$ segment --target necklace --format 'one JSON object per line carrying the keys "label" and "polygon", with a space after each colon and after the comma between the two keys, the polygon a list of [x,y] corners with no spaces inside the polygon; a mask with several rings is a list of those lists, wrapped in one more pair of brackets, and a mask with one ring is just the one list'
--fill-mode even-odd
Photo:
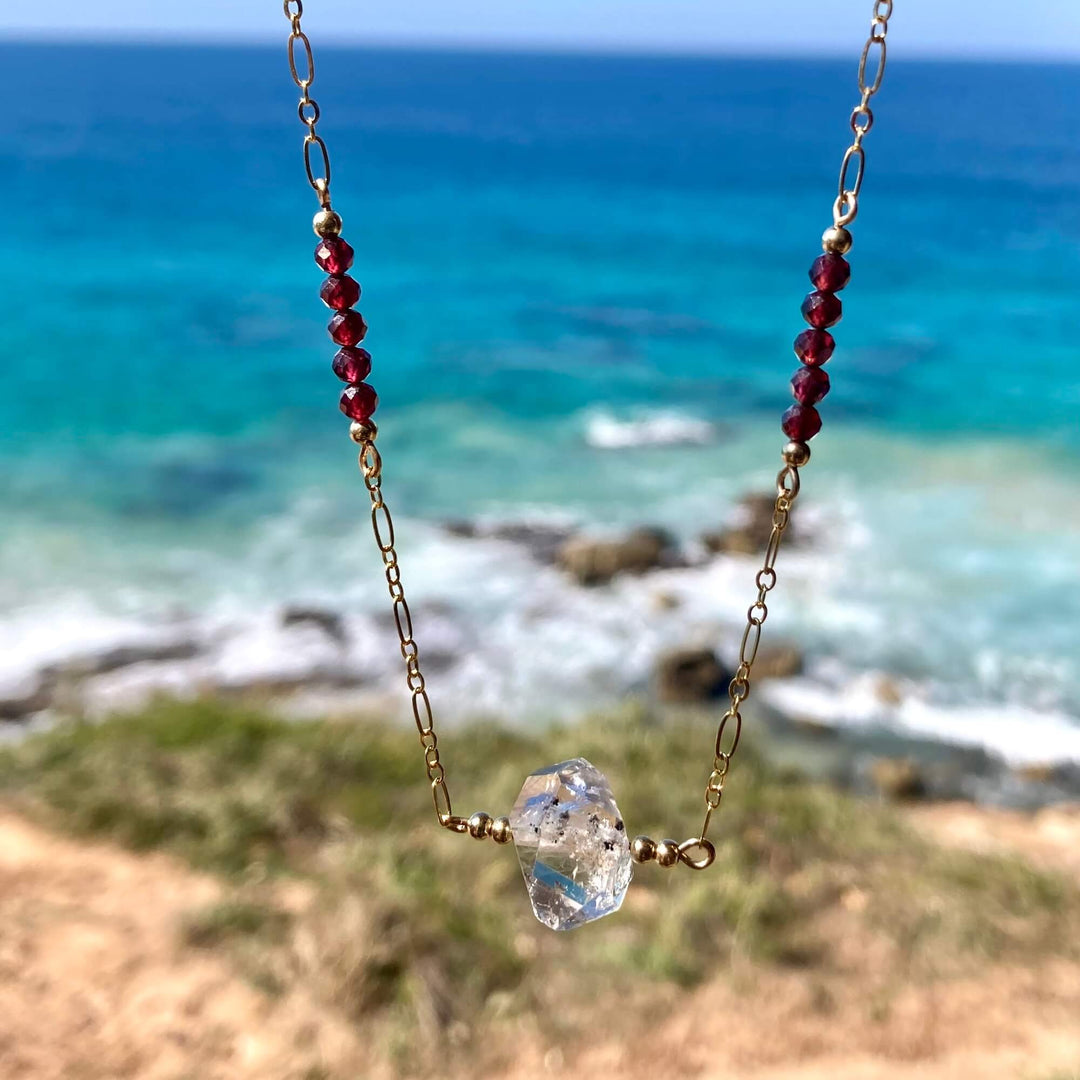
{"label": "necklace", "polygon": [[297,113],[304,128],[303,157],[306,176],[320,203],[312,225],[318,238],[314,261],[328,274],[319,295],[333,313],[327,329],[339,349],[332,362],[333,371],[345,384],[339,408],[351,420],[350,437],[359,447],[359,467],[371,504],[371,523],[389,593],[415,721],[438,825],[452,832],[515,846],[535,916],[554,930],[570,929],[618,910],[629,886],[634,862],[704,871],[714,863],[717,852],[707,833],[721,802],[742,729],[741,707],[750,694],[752,671],[768,611],[767,596],[777,584],[776,561],[800,486],[800,470],[810,461],[809,443],[823,424],[815,406],[829,393],[830,378],[823,368],[836,346],[829,329],[841,319],[840,292],[849,280],[850,223],[856,218],[865,168],[864,138],[874,124],[870,101],[880,88],[886,65],[886,36],[894,0],[874,0],[871,27],[857,66],[860,100],[848,119],[853,138],[843,155],[830,227],[822,235],[823,254],[814,259],[809,274],[813,288],[800,307],[808,328],[797,335],[793,348],[802,365],[791,380],[795,403],[782,416],[781,427],[786,436],[763,563],[755,578],[757,595],[747,612],[736,671],[728,687],[729,705],[718,723],[704,796],[705,810],[699,833],[683,841],[636,836],[631,842],[606,777],[585,758],[573,758],[535,771],[527,777],[509,816],[493,817],[482,810],[466,818],[454,814],[409,605],[405,597],[392,517],[383,495],[383,468],[373,416],[379,399],[369,382],[372,355],[360,346],[369,328],[356,308],[361,286],[349,274],[355,251],[341,236],[342,220],[330,204],[330,155],[317,129],[321,110],[310,92],[315,72],[311,43],[301,27],[303,0],[284,0],[283,9],[292,29],[288,41],[288,69],[301,93]]}

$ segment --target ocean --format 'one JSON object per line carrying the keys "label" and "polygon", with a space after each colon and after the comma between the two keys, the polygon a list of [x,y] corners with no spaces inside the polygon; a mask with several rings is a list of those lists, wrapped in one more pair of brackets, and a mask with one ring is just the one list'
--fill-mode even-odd
{"label": "ocean", "polygon": [[[407,584],[438,710],[451,717],[485,714],[538,724],[644,691],[659,651],[706,640],[730,657],[752,592],[755,559],[699,557],[698,537],[727,519],[737,498],[773,485],[807,270],[829,216],[855,92],[855,62],[336,50],[316,41],[321,128],[333,158],[333,191],[363,286],[388,497],[396,515]],[[11,97],[0,116],[0,365],[0,700],[26,696],[57,665],[158,644],[162,655],[101,674],[95,691],[118,704],[156,687],[179,691],[280,680],[349,683],[351,696],[407,707],[366,502],[338,405],[309,221],[317,205],[304,179],[294,93],[283,48],[7,44]],[[1017,762],[1080,760],[1080,121],[1080,66],[911,62],[895,49],[866,142],[868,165],[829,394],[796,515],[809,542],[782,555],[765,638],[800,643],[806,674],[768,689],[772,703],[827,724],[884,725],[987,747]],[[692,564],[586,591],[506,540],[465,538],[444,527],[460,520],[610,530],[655,523],[681,538]],[[342,616],[344,640],[280,616],[292,604]]]}

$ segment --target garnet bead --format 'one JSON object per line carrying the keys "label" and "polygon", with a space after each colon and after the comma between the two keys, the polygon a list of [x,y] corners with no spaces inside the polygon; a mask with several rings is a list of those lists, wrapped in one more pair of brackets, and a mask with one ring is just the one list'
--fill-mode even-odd
{"label": "garnet bead", "polygon": [[358,385],[347,387],[343,392],[340,399],[340,410],[353,421],[366,421],[373,415],[378,403],[378,398],[374,388],[365,382]]}
{"label": "garnet bead", "polygon": [[337,344],[344,346],[355,346],[364,339],[368,328],[365,321],[360,313],[351,309],[336,313],[331,319],[328,325],[328,329],[331,337]]}
{"label": "garnet bead", "polygon": [[833,353],[835,346],[835,340],[829,332],[824,330],[806,330],[797,335],[794,344],[794,352],[802,362],[812,367],[818,367],[826,363]]}
{"label": "garnet bead", "polygon": [[343,310],[354,306],[359,299],[361,293],[360,284],[348,275],[332,276],[327,278],[320,291],[320,297],[328,307],[338,310]]}
{"label": "garnet bead", "polygon": [[827,292],[837,292],[843,289],[850,279],[850,266],[843,256],[835,253],[826,253],[814,260],[809,272],[810,280],[816,289]]}
{"label": "garnet bead", "polygon": [[338,275],[344,274],[353,264],[354,250],[348,243],[339,237],[326,237],[319,242],[314,253],[315,260],[318,266],[329,274]]}
{"label": "garnet bead", "polygon": [[812,326],[817,329],[822,329],[833,325],[841,319],[842,307],[840,299],[830,292],[816,291],[808,294],[802,303],[801,310],[804,318]]}
{"label": "garnet bead", "polygon": [[335,374],[344,382],[354,384],[362,382],[371,372],[371,354],[365,349],[361,348],[343,347],[333,358],[332,367]]}
{"label": "garnet bead", "polygon": [[800,442],[806,442],[813,438],[821,429],[822,421],[819,413],[813,406],[797,404],[790,407],[782,416],[782,429],[788,438]]}
{"label": "garnet bead", "polygon": [[823,369],[816,367],[801,367],[793,376],[791,382],[794,397],[801,405],[810,406],[815,405],[826,396],[830,388],[830,380],[828,375]]}

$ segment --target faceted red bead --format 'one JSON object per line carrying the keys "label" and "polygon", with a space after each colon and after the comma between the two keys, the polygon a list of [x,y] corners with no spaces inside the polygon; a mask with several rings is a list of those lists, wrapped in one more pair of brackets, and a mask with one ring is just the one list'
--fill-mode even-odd
{"label": "faceted red bead", "polygon": [[327,306],[333,309],[342,310],[353,307],[357,302],[361,294],[360,284],[348,275],[336,276],[332,275],[326,279],[320,291],[320,297]]}
{"label": "faceted red bead", "polygon": [[352,265],[354,256],[354,250],[348,243],[339,237],[331,237],[320,240],[315,250],[314,255],[317,265],[329,274],[338,275],[344,274]]}
{"label": "faceted red bead", "polygon": [[826,396],[830,388],[830,380],[826,371],[818,367],[803,367],[795,372],[791,382],[794,398],[801,404],[807,406],[815,405]]}
{"label": "faceted red bead", "polygon": [[847,261],[841,255],[834,253],[826,253],[816,258],[809,271],[810,280],[816,289],[827,292],[837,292],[843,289],[850,279],[850,267]]}
{"label": "faceted red bead", "polygon": [[371,354],[365,349],[361,348],[343,347],[334,357],[332,363],[333,372],[343,381],[352,384],[360,383],[370,374],[372,365]]}
{"label": "faceted red bead", "polygon": [[821,429],[822,421],[819,412],[812,406],[797,404],[790,407],[782,416],[782,430],[792,441],[806,442],[813,438]]}
{"label": "faceted red bead", "polygon": [[799,359],[805,364],[811,367],[818,367],[826,363],[833,353],[835,346],[835,341],[833,337],[828,331],[811,329],[801,332],[794,341],[794,350]]}
{"label": "faceted red bead", "polygon": [[840,299],[830,292],[815,291],[808,294],[802,303],[801,310],[804,318],[812,326],[818,329],[822,329],[833,325],[841,319],[842,307]]}
{"label": "faceted red bead", "polygon": [[327,325],[331,338],[338,344],[344,346],[355,346],[364,339],[368,328],[365,321],[359,312],[349,309],[335,314]]}
{"label": "faceted red bead", "polygon": [[369,419],[377,408],[378,398],[374,388],[365,382],[358,385],[347,387],[343,392],[340,399],[340,409],[349,418],[356,421],[364,421]]}

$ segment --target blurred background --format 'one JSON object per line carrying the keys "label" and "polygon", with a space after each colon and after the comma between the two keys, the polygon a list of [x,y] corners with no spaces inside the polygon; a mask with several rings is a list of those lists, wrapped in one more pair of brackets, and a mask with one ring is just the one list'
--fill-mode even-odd
{"label": "blurred background", "polygon": [[[1080,318],[1080,21],[1065,0],[961,8],[897,0],[868,160],[831,383],[762,644],[744,789],[733,774],[713,877],[642,869],[622,915],[566,938],[533,928],[513,857],[429,832],[428,809],[385,589],[330,361],[292,83],[284,54],[288,25],[275,3],[145,5],[119,0],[4,12],[9,99],[0,119],[0,276],[0,796],[7,919],[0,1076],[408,1076],[436,1054],[454,1076],[569,1074],[783,1077],[983,1076],[1059,1080],[1080,1075],[1076,798],[1080,792],[1080,508],[1077,347]],[[492,0],[355,5],[339,0],[306,9],[337,207],[363,284],[387,494],[453,783],[503,813],[530,769],[592,747],[635,831],[696,829],[711,744],[763,548],[807,274],[830,214],[871,4],[833,0],[783,12],[690,0],[499,5]],[[123,847],[173,853],[134,861]]]}

